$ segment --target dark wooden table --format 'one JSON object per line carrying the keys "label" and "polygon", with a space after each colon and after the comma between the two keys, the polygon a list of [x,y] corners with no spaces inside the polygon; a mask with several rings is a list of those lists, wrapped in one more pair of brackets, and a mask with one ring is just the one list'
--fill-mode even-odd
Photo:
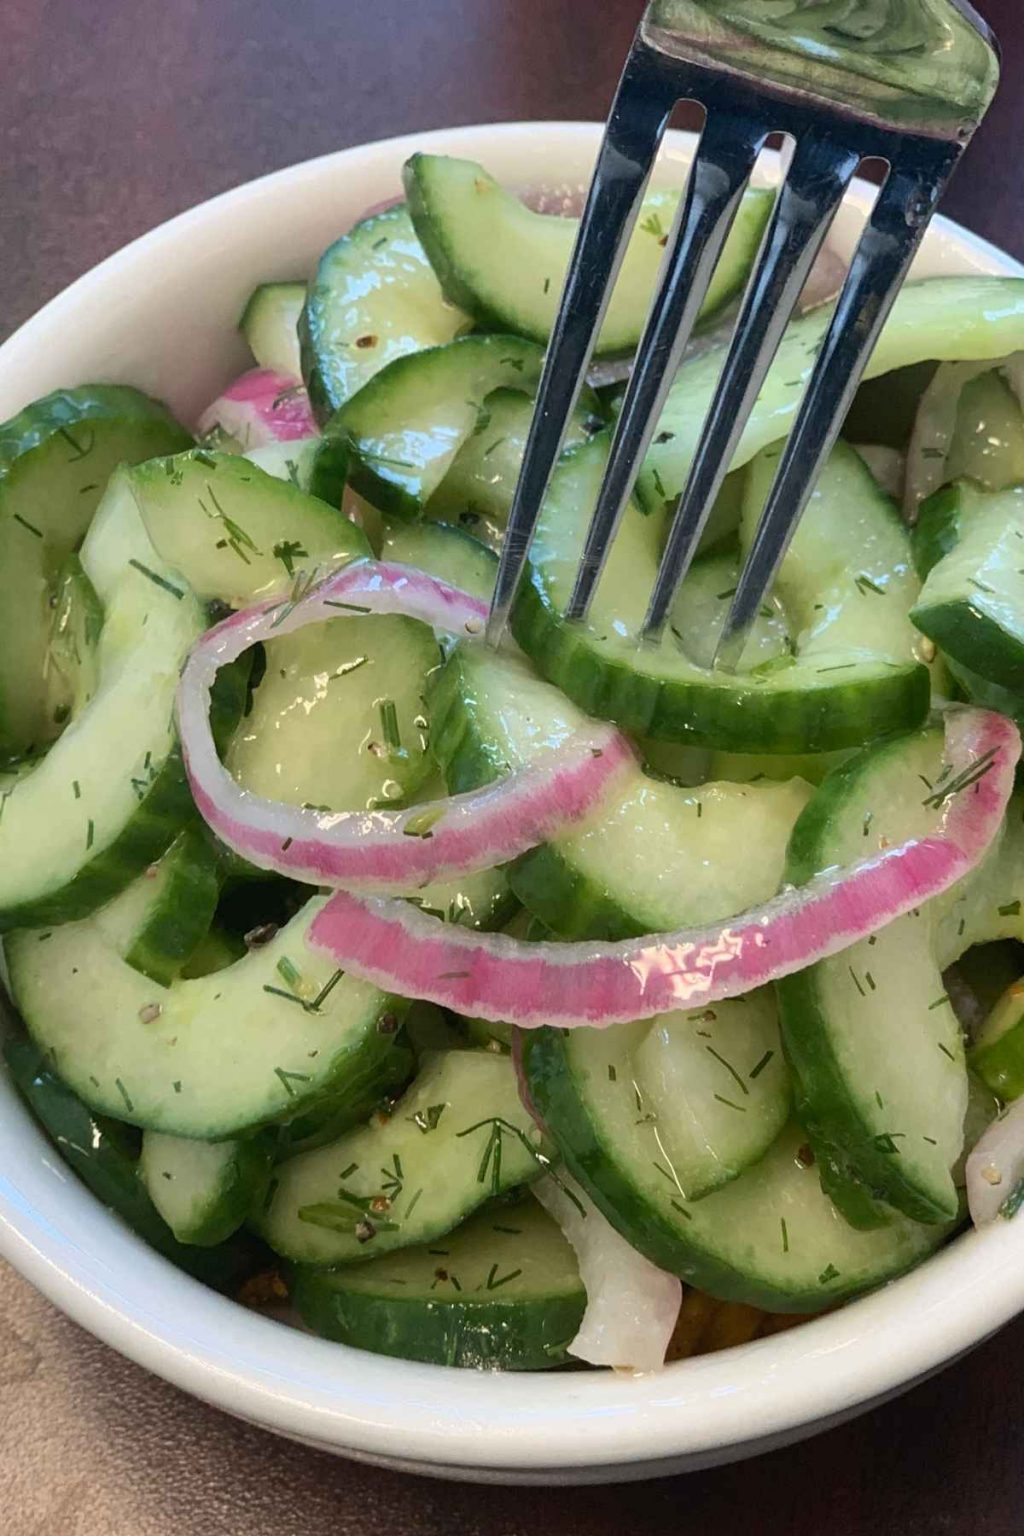
{"label": "dark wooden table", "polygon": [[[367,1470],[288,1445],[204,1409],[110,1353],[64,1320],[9,1271],[0,1267],[0,1527],[7,1536],[338,1536],[586,1536],[700,1532],[702,1536],[1019,1536],[1024,1527],[1024,1320],[962,1363],[904,1399],[809,1444],[744,1465],[644,1486],[570,1491],[484,1489],[446,1485]],[[5,0],[0,55],[0,229],[0,334],[5,334],[75,276],[140,232],[197,201],[265,171],[359,141],[433,126],[501,119],[602,117],[641,0],[171,0]],[[1003,39],[1004,90],[946,204],[952,216],[1024,257],[1024,192],[1019,171],[1024,122],[1024,17],[1019,0],[976,0]]]}

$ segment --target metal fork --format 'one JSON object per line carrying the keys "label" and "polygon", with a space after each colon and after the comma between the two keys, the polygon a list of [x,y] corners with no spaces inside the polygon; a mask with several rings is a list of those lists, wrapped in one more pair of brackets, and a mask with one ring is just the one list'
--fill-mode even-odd
{"label": "metal fork", "polygon": [[565,616],[582,620],[586,613],[757,157],[772,132],[790,136],[795,146],[743,302],[686,486],[677,503],[640,639],[659,638],[803,285],[857,167],[867,156],[887,162],[888,170],[848,274],[764,508],[719,640],[715,664],[732,669],[839,431],[872,349],[946,184],[995,93],[999,57],[990,28],[963,0],[650,0],[639,27],[612,106],[550,343],[511,511],[491,608],[487,637],[496,645],[504,630],[543,502],[671,111],[684,97],[704,105],[706,118],[614,433],[605,475]]}

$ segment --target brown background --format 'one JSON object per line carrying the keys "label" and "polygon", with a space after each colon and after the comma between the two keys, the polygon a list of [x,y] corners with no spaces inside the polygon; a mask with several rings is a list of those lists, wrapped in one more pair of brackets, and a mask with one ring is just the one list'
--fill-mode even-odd
{"label": "brown background", "polygon": [[[641,4],[638,0],[5,0],[0,5],[0,336],[12,329],[71,279],[140,232],[215,192],[292,161],[373,138],[439,125],[501,119],[602,117]],[[1022,1536],[1024,1518],[1024,1321],[1008,1329],[965,1362],[901,1401],[815,1442],[738,1467],[629,1489],[567,1491],[467,1489],[363,1469],[287,1445],[203,1408],[116,1357],[59,1316],[10,1271],[0,1266],[0,1531],[6,1536],[391,1536],[589,1536],[701,1532],[701,1536]],[[1004,41],[1006,84],[946,204],[953,216],[1024,258],[1024,195],[1019,168],[1024,115],[1024,17],[1018,0],[976,0]]]}

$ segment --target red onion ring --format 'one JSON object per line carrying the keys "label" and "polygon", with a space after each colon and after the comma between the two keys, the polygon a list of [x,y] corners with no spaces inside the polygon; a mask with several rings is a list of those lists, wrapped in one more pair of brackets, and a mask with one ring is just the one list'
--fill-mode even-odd
{"label": "red onion ring", "polygon": [[311,925],[310,942],[329,953],[336,964],[399,994],[434,1002],[467,1016],[511,1022],[521,1027],[604,1027],[743,994],[846,948],[953,885],[977,864],[999,830],[1009,798],[1022,742],[1013,721],[992,712],[954,706],[945,714],[946,752],[954,776],[978,765],[980,777],[947,801],[939,829],[841,869],[826,871],[798,889],[787,889],[763,905],[725,922],[618,942],[526,943],[504,934],[479,934],[440,923],[406,903],[337,891]]}
{"label": "red onion ring", "polygon": [[201,437],[217,428],[241,442],[246,451],[279,442],[294,441],[319,435],[319,428],[313,416],[307,391],[300,380],[273,370],[256,368],[241,375],[204,411],[197,424],[197,434]]}
{"label": "red onion ring", "polygon": [[328,812],[272,800],[244,791],[220,763],[209,722],[210,689],[219,669],[259,641],[279,637],[311,623],[357,613],[404,614],[446,632],[481,637],[488,609],[470,596],[414,568],[362,560],[345,567],[292,601],[266,604],[235,614],[208,632],[194,648],[184,668],[178,692],[177,715],[184,760],[195,802],[204,819],[221,839],[252,864],[311,884],[406,892],[426,883],[503,864],[587,815],[599,804],[612,783],[635,760],[630,744],[614,726],[594,721],[543,761],[478,790],[400,810]]}

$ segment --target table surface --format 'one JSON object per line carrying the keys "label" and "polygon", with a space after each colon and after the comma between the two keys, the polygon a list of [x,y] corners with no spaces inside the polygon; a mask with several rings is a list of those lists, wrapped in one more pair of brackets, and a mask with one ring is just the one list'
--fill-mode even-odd
{"label": "table surface", "polygon": [[[707,1536],[749,1531],[761,1536],[918,1536],[1018,1536],[1024,1524],[1023,1374],[1012,1363],[1024,1337],[1022,1320],[945,1374],[896,1403],[805,1445],[742,1465],[680,1479],[614,1489],[506,1490],[454,1486],[366,1469],[287,1444],[207,1409],[129,1364],[70,1324],[9,1270],[0,1265],[0,1522],[7,1536],[229,1536],[258,1529],[268,1536],[451,1536],[510,1536],[542,1530],[556,1536],[702,1531]],[[405,131],[491,120],[603,117],[641,0],[328,0],[101,0],[6,0],[0,75],[0,134],[3,168],[0,335],[13,328],[74,277],[142,231],[212,194],[272,169],[333,149]],[[1019,0],[976,0],[1003,40],[1006,84],[945,204],[950,215],[1024,258],[1024,198],[1018,166],[1024,123],[1024,17]]]}

